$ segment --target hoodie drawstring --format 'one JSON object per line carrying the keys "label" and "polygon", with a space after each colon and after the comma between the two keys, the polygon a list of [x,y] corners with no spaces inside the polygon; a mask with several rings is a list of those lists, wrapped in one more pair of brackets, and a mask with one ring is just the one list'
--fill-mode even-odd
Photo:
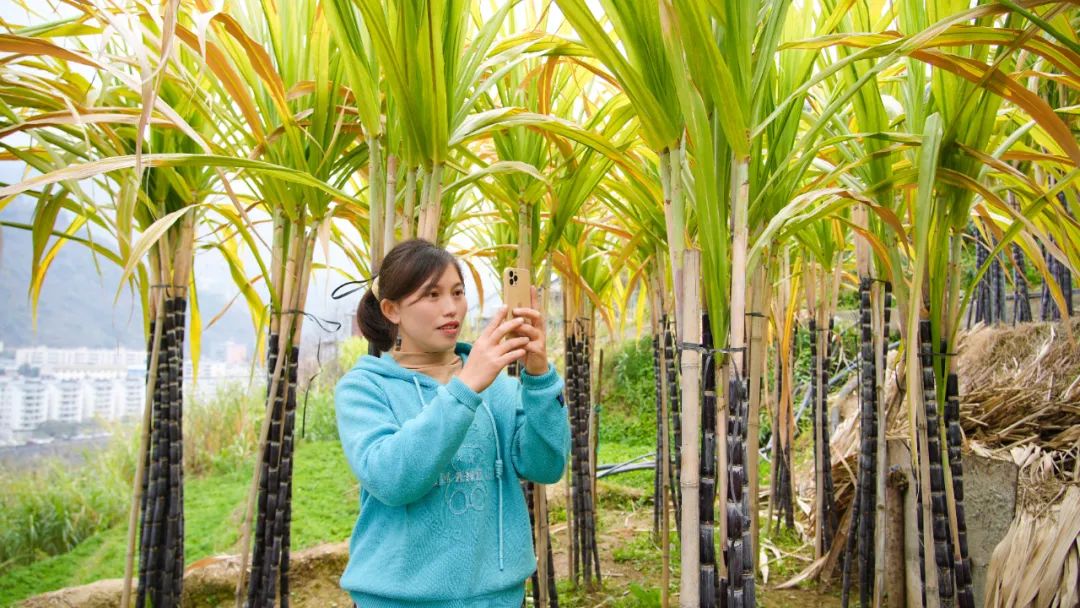
{"label": "hoodie drawstring", "polygon": [[[498,430],[494,415],[483,399],[481,405],[486,413],[491,424],[495,441],[495,452],[494,473],[497,485],[499,518],[498,522],[499,554],[499,568],[501,572],[504,568],[504,546],[503,489],[502,478],[504,465],[501,456],[501,451]],[[413,381],[422,405],[426,408],[427,404],[423,397],[420,385],[415,375]]]}

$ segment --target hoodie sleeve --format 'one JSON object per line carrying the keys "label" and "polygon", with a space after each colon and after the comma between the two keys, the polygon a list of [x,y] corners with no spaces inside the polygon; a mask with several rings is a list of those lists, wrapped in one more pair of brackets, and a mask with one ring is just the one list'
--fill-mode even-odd
{"label": "hoodie sleeve", "polygon": [[472,422],[481,397],[456,377],[447,384],[439,387],[437,395],[417,416],[399,424],[391,408],[387,395],[368,374],[353,372],[345,375],[335,388],[335,405],[339,434],[345,455],[362,488],[382,503],[392,506],[402,506],[419,500],[431,489],[460,446]]}
{"label": "hoodie sleeve", "polygon": [[565,468],[570,438],[569,424],[562,397],[564,382],[550,362],[548,371],[537,377],[521,371],[521,399],[515,415],[515,429],[512,444],[512,462],[518,476],[531,481],[548,484],[559,480]]}

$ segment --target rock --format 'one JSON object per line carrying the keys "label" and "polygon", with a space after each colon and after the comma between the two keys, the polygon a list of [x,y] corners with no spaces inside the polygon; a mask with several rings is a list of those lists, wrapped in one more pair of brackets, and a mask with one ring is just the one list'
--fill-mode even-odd
{"label": "rock", "polygon": [[[333,605],[352,606],[350,598],[337,584],[348,560],[348,542],[321,545],[293,553],[290,560],[290,605],[299,608],[322,608]],[[182,604],[183,608],[203,608],[233,605],[240,560],[238,556],[213,556],[193,562],[185,571]],[[123,583],[122,579],[108,579],[77,587],[68,588],[29,598],[19,605],[25,608],[45,608],[78,606],[82,608],[109,608],[119,606]]]}
{"label": "rock", "polygon": [[964,506],[970,559],[972,563],[972,583],[976,606],[982,606],[984,601],[987,570],[994,549],[1006,534],[1012,522],[1015,511],[1018,469],[1013,462],[979,456],[973,453],[964,453],[963,458],[964,480]]}

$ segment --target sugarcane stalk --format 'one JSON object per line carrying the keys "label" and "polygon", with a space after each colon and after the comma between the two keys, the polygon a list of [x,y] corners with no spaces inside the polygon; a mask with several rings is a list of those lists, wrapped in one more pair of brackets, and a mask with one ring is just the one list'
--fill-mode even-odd
{"label": "sugarcane stalk", "polygon": [[751,519],[749,515],[749,490],[746,451],[747,392],[744,381],[734,370],[729,368],[728,381],[728,412],[727,439],[729,462],[726,468],[727,476],[726,524],[725,529],[727,536],[725,545],[727,578],[725,588],[726,606],[734,608],[756,606],[755,587],[752,553],[754,548],[751,532]]}
{"label": "sugarcane stalk", "polygon": [[[656,462],[661,470],[661,478],[659,484],[660,493],[656,498],[660,504],[660,525],[662,560],[661,583],[661,608],[667,608],[669,604],[670,566],[670,525],[667,498],[671,477],[671,463],[669,456],[668,402],[665,398],[666,383],[663,376],[659,373],[661,365],[657,364],[656,368],[659,381],[659,393],[658,398],[661,408],[658,458]],[[654,342],[657,354],[662,355],[659,346],[659,336],[654,334]]]}
{"label": "sugarcane stalk", "polygon": [[580,362],[583,366],[580,378],[584,385],[582,391],[584,399],[587,447],[586,473],[587,479],[586,523],[588,531],[588,546],[595,573],[597,586],[601,583],[601,572],[596,533],[596,502],[595,443],[588,443],[595,434],[595,426],[592,421],[595,410],[592,398],[591,378],[593,341],[594,331],[593,327],[594,319],[591,307],[585,302],[589,314],[586,322],[582,324],[584,334],[583,343],[583,356]]}
{"label": "sugarcane stalk", "polygon": [[[930,504],[930,468],[928,459],[926,409],[922,406],[925,395],[923,388],[924,376],[920,360],[919,336],[920,332],[920,307],[914,302],[921,301],[920,293],[916,289],[906,307],[908,317],[904,327],[905,337],[907,398],[909,407],[910,431],[916,486],[909,494],[914,502],[916,515],[916,525],[905,529],[905,554],[909,556],[918,555],[919,574],[913,574],[909,563],[909,579],[921,580],[923,584],[919,591],[925,608],[937,608],[940,604],[937,581],[937,570],[930,551],[925,551],[924,547],[933,547],[934,540],[930,527],[923,523],[931,521]],[[909,602],[916,598],[909,587]],[[920,279],[922,272],[916,272],[916,279]],[[913,511],[906,508],[905,512]]]}
{"label": "sugarcane stalk", "polygon": [[252,572],[248,593],[249,607],[273,604],[274,596],[271,583],[275,578],[274,542],[277,535],[280,492],[280,463],[285,404],[288,391],[288,361],[292,345],[292,335],[299,305],[296,297],[301,291],[298,279],[305,262],[303,255],[303,227],[299,224],[291,224],[288,239],[289,244],[285,261],[281,300],[283,308],[279,313],[277,362],[273,367],[276,376],[267,384],[274,388],[268,392],[267,417],[270,421],[258,473],[259,493],[255,542],[252,552]]}
{"label": "sugarcane stalk", "polygon": [[298,283],[294,300],[290,331],[290,345],[283,422],[279,441],[282,448],[279,470],[280,474],[278,504],[278,509],[274,516],[275,524],[274,543],[271,547],[271,566],[267,588],[267,597],[276,599],[283,608],[288,608],[288,577],[291,507],[292,473],[296,403],[297,371],[302,328],[301,306],[306,300],[313,259],[313,250],[315,234],[314,229],[305,236],[301,228],[300,232],[299,273],[295,279]]}
{"label": "sugarcane stalk", "polygon": [[779,296],[774,311],[777,330],[776,398],[777,402],[773,436],[773,467],[774,480],[772,484],[771,503],[777,511],[777,527],[782,516],[788,529],[794,526],[793,496],[791,490],[791,446],[793,439],[794,416],[792,391],[793,381],[794,348],[797,343],[798,323],[794,316],[793,294],[797,292],[792,283],[789,251],[785,250],[780,260]]}
{"label": "sugarcane stalk", "polygon": [[[282,307],[289,300],[284,293],[286,270],[282,267],[286,252],[287,236],[285,230],[285,221],[279,208],[274,210],[274,233],[272,247],[270,293],[278,308],[271,310],[269,326],[268,357],[268,369],[272,370],[267,390],[268,410],[273,407],[273,401],[279,390],[280,381],[284,367],[285,357],[277,355],[284,345],[280,331],[282,327]],[[255,471],[249,491],[241,531],[239,550],[241,559],[235,595],[236,608],[243,606],[247,583],[249,559],[248,548],[251,544],[252,532],[252,517],[255,513],[260,487],[263,482],[262,465],[265,455],[272,417],[272,411],[267,411],[261,426],[257,453],[255,461]],[[260,565],[254,565],[252,575],[254,581],[254,568]]]}
{"label": "sugarcane stalk", "polygon": [[[751,310],[747,315],[749,331],[748,347],[749,370],[748,377],[749,387],[746,434],[747,477],[749,485],[749,501],[750,533],[753,547],[759,547],[759,523],[758,519],[759,499],[758,455],[760,447],[760,412],[767,353],[765,338],[769,293],[764,266],[760,265],[754,269],[751,281]],[[756,551],[751,551],[751,573],[757,570],[758,555]]]}
{"label": "sugarcane stalk", "polygon": [[398,156],[390,152],[387,156],[386,163],[385,194],[383,222],[383,234],[382,239],[383,251],[380,260],[395,246],[396,205],[398,182]]}
{"label": "sugarcane stalk", "polygon": [[824,501],[825,525],[826,534],[824,538],[827,547],[831,548],[839,523],[835,505],[835,494],[831,461],[831,434],[828,403],[829,376],[835,365],[834,318],[830,315],[828,319],[827,332],[824,339],[824,360],[821,365],[823,370],[820,382],[819,402],[821,406],[818,412],[821,417],[822,452],[824,457],[823,467],[824,487],[823,497]]}
{"label": "sugarcane stalk", "polygon": [[138,517],[144,496],[144,483],[147,478],[147,463],[149,447],[153,398],[156,388],[157,377],[156,370],[160,353],[160,343],[164,318],[164,290],[157,289],[152,292],[158,295],[151,299],[150,313],[152,320],[150,326],[151,343],[148,356],[147,375],[142,426],[135,476],[133,480],[132,500],[128,521],[124,579],[120,604],[122,608],[129,608],[131,599],[131,585],[133,577],[135,546]]}
{"label": "sugarcane stalk", "polygon": [[570,462],[566,474],[566,490],[568,535],[570,547],[570,577],[575,589],[579,583],[579,555],[578,504],[579,494],[576,490],[577,483],[576,442],[577,417],[575,407],[575,387],[572,378],[574,359],[574,345],[572,337],[570,294],[566,293],[563,299],[564,366],[566,374],[564,390],[566,407],[571,431]]}
{"label": "sugarcane stalk", "polygon": [[703,312],[701,320],[702,334],[701,344],[706,353],[702,364],[701,425],[701,447],[699,469],[699,530],[700,606],[710,608],[717,606],[720,584],[717,573],[714,538],[717,464],[716,441],[717,414],[715,381],[716,375],[715,359],[711,352],[713,345],[712,332],[708,314]]}
{"label": "sugarcane stalk", "polygon": [[379,268],[384,252],[383,240],[384,222],[384,206],[386,177],[383,167],[383,156],[380,139],[377,134],[371,133],[366,139],[369,156],[369,189],[368,193],[369,231],[369,240],[372,268]]}
{"label": "sugarcane stalk", "polygon": [[652,341],[654,380],[655,390],[656,430],[657,443],[655,453],[655,463],[653,477],[653,535],[655,540],[660,541],[660,526],[661,512],[666,506],[663,501],[667,499],[662,487],[664,476],[660,463],[667,458],[663,433],[666,427],[662,418],[666,410],[663,405],[664,400],[660,342],[658,331],[659,324],[654,313],[652,322],[653,330]]}
{"label": "sugarcane stalk", "polygon": [[957,604],[960,608],[974,608],[974,597],[972,588],[971,563],[968,550],[966,520],[964,508],[963,473],[961,449],[962,445],[962,431],[959,418],[959,399],[958,378],[956,373],[950,371],[946,380],[946,398],[945,419],[947,428],[949,467],[951,479],[951,492],[949,497],[950,517],[955,539],[954,547],[954,575],[956,580]]}
{"label": "sugarcane stalk", "polygon": [[433,243],[437,243],[438,232],[441,215],[441,206],[442,186],[441,181],[443,169],[442,163],[434,163],[427,177],[424,189],[426,196],[422,203],[420,214],[420,224],[418,236]]}
{"label": "sugarcane stalk", "polygon": [[[674,474],[668,481],[672,484],[669,488],[673,512],[680,513],[683,499],[681,489],[681,469],[682,431],[680,390],[675,343],[676,336],[672,320],[665,314],[662,318],[662,324],[664,328],[664,357],[667,397],[670,413],[669,421],[673,430],[670,436],[674,449],[669,455]],[[675,517],[677,533],[681,536],[681,518]]]}
{"label": "sugarcane stalk", "polygon": [[[682,196],[682,172],[684,156],[684,142],[680,139],[679,145],[663,149],[659,153],[659,164],[669,261],[671,265],[672,286],[682,286],[684,281],[683,276],[685,270],[685,203]],[[676,303],[675,307],[676,327],[680,328],[684,320],[681,299],[685,295],[677,287],[674,294]],[[682,331],[677,329],[680,336]]]}
{"label": "sugarcane stalk", "polygon": [[[415,204],[417,193],[417,181],[421,180],[421,189],[427,183],[423,178],[423,167],[409,167],[406,178],[406,187],[404,201],[402,228],[402,240],[410,240],[415,232]],[[421,191],[421,200],[425,194]]]}
{"label": "sugarcane stalk", "polygon": [[875,392],[874,396],[876,409],[877,431],[877,438],[875,505],[875,530],[873,596],[873,606],[881,606],[885,584],[886,544],[888,536],[887,517],[887,498],[886,469],[889,457],[886,436],[886,408],[883,389],[884,385],[884,370],[886,365],[891,311],[891,283],[874,283],[871,294],[874,305],[872,309],[874,333],[876,339],[874,347]]}
{"label": "sugarcane stalk", "polygon": [[954,594],[951,567],[952,563],[950,545],[946,490],[941,448],[941,428],[939,424],[938,415],[931,333],[931,325],[929,320],[923,320],[920,324],[924,403],[926,414],[927,438],[927,454],[930,472],[930,494],[931,514],[930,527],[933,533],[933,558],[937,569],[939,597],[943,606],[951,606]]}

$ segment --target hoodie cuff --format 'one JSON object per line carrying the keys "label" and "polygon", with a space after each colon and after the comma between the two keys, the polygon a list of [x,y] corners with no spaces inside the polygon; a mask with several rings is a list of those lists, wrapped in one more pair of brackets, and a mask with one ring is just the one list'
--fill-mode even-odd
{"label": "hoodie cuff", "polygon": [[475,412],[482,400],[481,396],[473,390],[456,376],[453,376],[450,380],[444,387],[448,393],[472,411]]}
{"label": "hoodie cuff", "polygon": [[558,379],[558,375],[554,365],[549,362],[548,370],[540,375],[531,375],[523,369],[520,374],[522,386],[531,389],[542,389],[547,388],[554,384]]}

